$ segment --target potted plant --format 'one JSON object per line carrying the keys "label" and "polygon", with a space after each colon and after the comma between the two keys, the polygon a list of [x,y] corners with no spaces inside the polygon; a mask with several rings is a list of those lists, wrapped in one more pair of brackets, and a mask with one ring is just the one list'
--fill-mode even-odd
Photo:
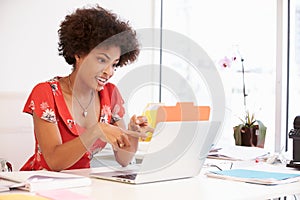
{"label": "potted plant", "polygon": [[250,113],[251,112],[247,111],[244,119],[241,119],[242,123],[234,127],[234,134],[235,144],[241,146],[252,146],[259,147],[263,148],[264,147],[266,131],[266,127],[260,120],[256,120],[254,114],[250,114]]}
{"label": "potted plant", "polygon": [[234,135],[235,143],[236,145],[247,146],[255,146],[263,148],[265,140],[266,128],[262,122],[258,120],[256,120],[254,114],[249,114],[251,113],[247,110],[246,99],[248,95],[246,92],[245,82],[244,77],[245,79],[244,63],[243,65],[244,60],[240,53],[238,49],[235,49],[235,54],[229,57],[226,56],[218,62],[224,68],[230,67],[232,63],[238,61],[237,57],[240,57],[240,62],[242,69],[242,79],[243,83],[242,87],[243,91],[244,105],[246,112],[244,118],[240,118],[242,122],[242,123],[234,127]]}

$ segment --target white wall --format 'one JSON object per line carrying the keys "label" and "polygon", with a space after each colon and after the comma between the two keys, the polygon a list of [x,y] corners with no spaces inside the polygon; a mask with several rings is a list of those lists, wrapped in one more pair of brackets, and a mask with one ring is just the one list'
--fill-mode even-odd
{"label": "white wall", "polygon": [[5,91],[29,92],[37,82],[47,80],[52,77],[59,75],[67,75],[70,71],[71,67],[65,63],[63,57],[58,56],[57,45],[58,41],[57,32],[60,23],[64,18],[64,16],[68,14],[78,7],[89,4],[93,5],[96,3],[118,14],[123,18],[129,20],[134,28],[147,28],[153,25],[152,13],[153,5],[153,1],[149,1],[127,0],[126,3],[117,0],[87,1],[79,0],[65,1],[53,0],[55,1],[33,0],[20,1],[18,0],[1,0],[0,5],[0,30],[1,34],[0,41],[1,68],[0,81],[0,92]]}

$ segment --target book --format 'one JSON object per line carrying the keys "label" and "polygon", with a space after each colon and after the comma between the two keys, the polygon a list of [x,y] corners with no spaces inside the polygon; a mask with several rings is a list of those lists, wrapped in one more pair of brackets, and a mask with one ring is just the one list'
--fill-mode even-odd
{"label": "book", "polygon": [[22,171],[4,172],[0,172],[0,179],[12,182],[7,186],[11,189],[19,189],[26,190],[31,192],[45,190],[61,189],[68,188],[87,186],[91,184],[91,179],[88,177],[78,175],[59,172],[41,170],[39,171]]}
{"label": "book", "polygon": [[25,194],[18,194],[7,193],[3,194],[0,194],[0,200],[49,200],[51,199],[45,197],[34,195],[36,194],[29,194],[31,193]]}
{"label": "book", "polygon": [[8,186],[2,185],[0,185],[0,192],[5,192],[10,190]]}
{"label": "book", "polygon": [[216,178],[218,178],[228,180],[239,181],[249,183],[261,184],[266,185],[275,185],[289,183],[295,182],[300,180],[300,174],[290,173],[273,172],[243,169],[230,169],[232,170],[215,171],[211,171],[205,174],[209,177]]}

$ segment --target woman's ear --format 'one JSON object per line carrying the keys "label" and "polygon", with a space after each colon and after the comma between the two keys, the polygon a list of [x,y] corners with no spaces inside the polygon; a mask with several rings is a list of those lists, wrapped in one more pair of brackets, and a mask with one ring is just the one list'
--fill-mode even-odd
{"label": "woman's ear", "polygon": [[75,68],[77,68],[81,65],[82,61],[82,56],[76,54],[75,56],[74,56],[76,61],[75,66]]}
{"label": "woman's ear", "polygon": [[75,55],[75,59],[77,63],[80,61],[80,55]]}

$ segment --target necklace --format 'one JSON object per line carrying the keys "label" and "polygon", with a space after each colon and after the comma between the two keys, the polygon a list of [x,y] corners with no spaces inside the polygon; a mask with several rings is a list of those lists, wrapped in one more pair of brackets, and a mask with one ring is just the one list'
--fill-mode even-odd
{"label": "necklace", "polygon": [[94,96],[94,92],[92,90],[91,95],[91,97],[89,102],[87,106],[85,107],[82,105],[77,97],[73,92],[72,87],[71,89],[71,85],[70,74],[68,77],[69,83],[69,87],[72,93],[72,94],[75,98],[78,103],[82,109],[83,111],[82,115],[84,116],[82,117],[86,117],[88,113],[88,111],[87,111],[89,107],[90,106]]}

